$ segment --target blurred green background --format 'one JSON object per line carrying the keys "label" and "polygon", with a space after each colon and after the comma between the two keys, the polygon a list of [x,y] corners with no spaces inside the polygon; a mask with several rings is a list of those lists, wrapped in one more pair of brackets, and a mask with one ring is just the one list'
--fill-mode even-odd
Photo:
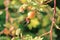
{"label": "blurred green background", "polygon": [[[30,20],[34,22],[35,21],[39,24],[37,27],[34,25],[38,25],[36,24],[33,25],[31,22],[28,26],[29,27],[23,27],[26,23],[24,20],[26,18],[22,17],[27,15],[24,14],[28,14],[26,13],[30,11],[26,10],[25,9],[25,13],[20,14],[19,12],[16,16],[16,12],[18,12],[15,10],[18,10],[20,5],[23,5],[17,1],[19,0],[15,0],[16,2],[16,4],[14,4],[14,3],[9,5],[9,12],[11,13],[11,17],[16,18],[17,18],[17,22],[15,19],[15,21],[17,24],[13,24],[16,26],[19,25],[20,27],[18,28],[21,28],[23,32],[23,35],[27,35],[28,34],[33,36],[34,37],[37,35],[35,34],[39,35],[44,34],[42,33],[46,33],[45,32],[50,30],[51,20],[49,20],[49,18],[46,13],[50,13],[50,16],[52,16],[53,10],[51,10],[54,6],[54,1],[53,3],[54,0],[47,4],[48,6],[46,9],[42,11],[40,11],[40,15],[37,14],[37,15],[42,17],[41,20],[42,21],[37,22],[39,21],[36,21],[38,19],[35,19],[37,18]],[[0,31],[1,31],[5,28],[4,25],[6,24],[5,19],[6,21],[5,16],[6,18],[6,13],[4,9],[5,9],[4,3],[3,5],[4,0],[0,0]],[[56,7],[57,13],[56,17],[57,15],[56,20],[57,20],[56,23],[59,27],[60,25],[60,0],[56,0],[57,2],[55,3],[57,3]],[[60,30],[59,30],[55,28],[54,27],[53,34],[53,40],[60,40]],[[5,37],[3,36],[5,35],[0,35],[0,39],[1,38],[3,37],[7,39],[1,39],[4,40],[10,40]],[[47,35],[46,38],[45,36],[43,40],[49,40],[49,37]],[[23,20],[22,23],[23,24],[18,24],[18,21],[19,23],[21,20]],[[48,7],[48,11],[45,12],[45,10],[47,10]],[[19,16],[21,16],[20,20],[19,18]],[[35,5],[34,6],[37,8]],[[30,27],[33,26],[35,27]],[[12,1],[11,0],[11,2],[12,2]],[[31,4],[30,3],[30,5],[31,5]],[[37,6],[38,6],[38,5],[37,4]],[[18,7],[17,8],[17,6],[18,6]],[[40,17],[39,16],[39,18],[40,18]],[[39,23],[40,22],[42,23]],[[47,37],[48,37],[48,38],[47,39]]]}

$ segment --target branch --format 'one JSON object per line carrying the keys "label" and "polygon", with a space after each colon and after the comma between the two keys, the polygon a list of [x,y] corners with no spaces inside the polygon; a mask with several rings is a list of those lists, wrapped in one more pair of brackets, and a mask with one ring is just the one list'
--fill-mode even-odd
{"label": "branch", "polygon": [[45,4],[52,2],[51,1],[53,0],[47,0],[47,2],[42,3]]}
{"label": "branch", "polygon": [[[54,0],[54,11],[52,19],[52,24],[49,32],[45,33],[40,36],[43,36],[49,34],[50,34],[50,40],[52,40],[52,36],[53,28],[55,23],[55,19],[56,11],[56,0]],[[60,29],[60,28],[59,27],[59,29]]]}
{"label": "branch", "polygon": [[55,23],[55,19],[56,11],[56,0],[54,0],[54,11],[53,15],[52,24],[50,31],[50,40],[52,40],[52,31]]}
{"label": "branch", "polygon": [[49,0],[43,1],[36,0],[34,1],[40,5],[40,4],[44,4],[43,5],[51,2],[53,0]]}
{"label": "branch", "polygon": [[6,22],[8,22],[9,15],[8,8],[8,7],[10,0],[4,0],[4,4],[6,13]]}
{"label": "branch", "polygon": [[41,37],[47,35],[51,32],[50,31],[45,33],[41,35],[39,36]]}

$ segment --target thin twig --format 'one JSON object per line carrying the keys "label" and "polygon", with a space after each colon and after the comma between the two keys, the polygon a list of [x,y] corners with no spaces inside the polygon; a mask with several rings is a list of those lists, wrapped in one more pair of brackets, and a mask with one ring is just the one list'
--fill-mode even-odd
{"label": "thin twig", "polygon": [[52,40],[52,34],[53,30],[52,32],[54,24],[52,23],[50,31],[50,40]]}
{"label": "thin twig", "polygon": [[7,6],[5,10],[6,12],[6,22],[8,22],[9,15],[8,12],[8,8]]}
{"label": "thin twig", "polygon": [[41,35],[39,36],[41,37],[47,35],[51,32],[50,31],[45,33]]}
{"label": "thin twig", "polygon": [[39,5],[44,4],[50,3],[52,0],[43,1],[35,0],[35,2],[39,4]]}
{"label": "thin twig", "polygon": [[54,11],[53,15],[52,24],[50,31],[50,40],[52,40],[52,31],[55,23],[55,19],[56,11],[56,0],[54,0]]}
{"label": "thin twig", "polygon": [[45,4],[52,2],[51,1],[53,0],[47,0],[47,2],[42,3]]}
{"label": "thin twig", "polygon": [[6,22],[8,22],[9,15],[8,8],[8,7],[10,0],[4,0],[4,4],[6,13]]}

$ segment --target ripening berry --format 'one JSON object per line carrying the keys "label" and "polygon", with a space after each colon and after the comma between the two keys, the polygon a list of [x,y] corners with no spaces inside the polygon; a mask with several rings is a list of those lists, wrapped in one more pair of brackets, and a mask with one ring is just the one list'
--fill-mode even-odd
{"label": "ripening berry", "polygon": [[28,6],[28,8],[26,9],[31,10],[32,8],[32,6]]}
{"label": "ripening berry", "polygon": [[24,4],[20,6],[18,12],[24,12],[25,8],[26,10],[27,4]]}
{"label": "ripening berry", "polygon": [[30,21],[30,19],[28,18],[26,18],[26,22],[29,23]]}
{"label": "ripening berry", "polygon": [[35,10],[35,7],[31,6],[28,6],[27,9],[30,10]]}
{"label": "ripening berry", "polygon": [[19,12],[24,12],[24,8],[22,7],[20,7],[19,10]]}
{"label": "ripening berry", "polygon": [[10,32],[6,27],[3,31],[3,32],[5,35],[9,35],[10,33]]}
{"label": "ripening berry", "polygon": [[30,18],[30,19],[35,17],[35,11],[30,11],[28,14],[28,18]]}
{"label": "ripening berry", "polygon": [[13,28],[12,24],[9,30],[10,31],[14,30],[14,26]]}

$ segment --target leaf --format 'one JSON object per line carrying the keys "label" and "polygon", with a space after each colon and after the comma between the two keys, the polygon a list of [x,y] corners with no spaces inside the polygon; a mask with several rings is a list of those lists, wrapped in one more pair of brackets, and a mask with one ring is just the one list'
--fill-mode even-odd
{"label": "leaf", "polygon": [[10,40],[10,38],[8,37],[2,36],[1,35],[0,40]]}
{"label": "leaf", "polygon": [[0,6],[3,5],[4,0],[0,0]]}
{"label": "leaf", "polygon": [[20,0],[22,4],[23,3],[27,3],[27,0]]}
{"label": "leaf", "polygon": [[17,29],[16,31],[16,35],[19,36],[21,32],[21,29]]}
{"label": "leaf", "polygon": [[14,37],[10,40],[22,40],[18,37]]}
{"label": "leaf", "polygon": [[44,39],[40,37],[36,37],[32,40],[41,40]]}
{"label": "leaf", "polygon": [[13,5],[15,5],[16,1],[14,0],[10,3]]}
{"label": "leaf", "polygon": [[31,27],[36,28],[39,24],[39,22],[37,18],[34,18],[33,20],[32,18],[30,24],[28,24],[29,29],[33,28]]}
{"label": "leaf", "polygon": [[5,25],[3,25],[7,28],[10,28],[10,23],[8,22],[7,21]]}
{"label": "leaf", "polygon": [[50,23],[52,21],[50,21],[48,16],[46,15],[42,20],[42,27],[47,27]]}

